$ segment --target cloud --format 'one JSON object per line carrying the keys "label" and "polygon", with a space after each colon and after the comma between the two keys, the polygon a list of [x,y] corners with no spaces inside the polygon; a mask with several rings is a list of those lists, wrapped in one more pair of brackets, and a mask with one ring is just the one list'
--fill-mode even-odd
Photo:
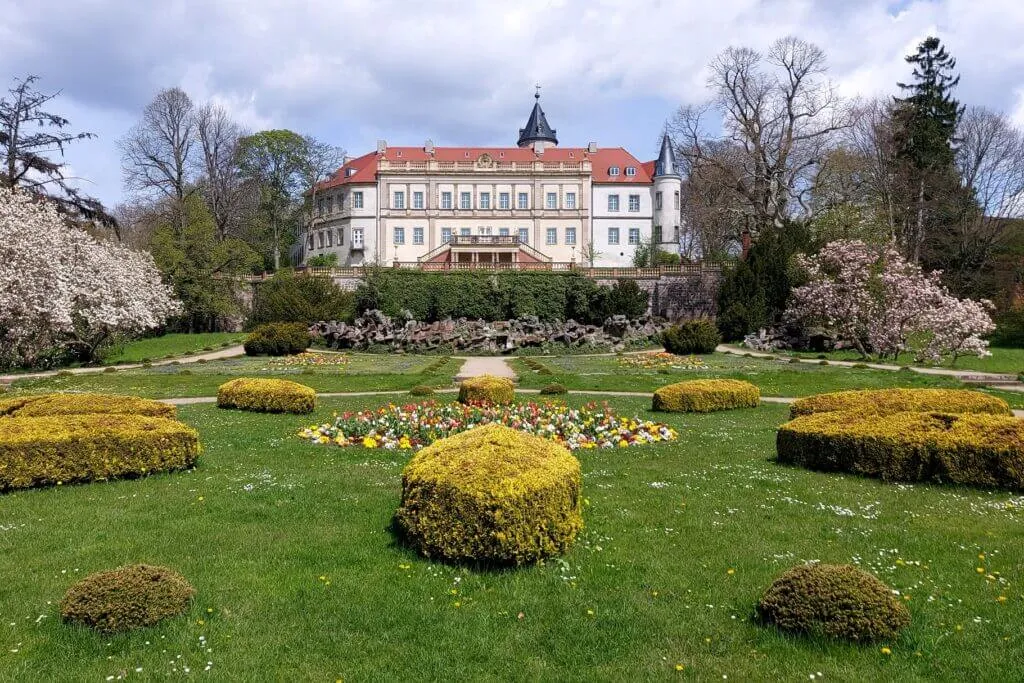
{"label": "cloud", "polygon": [[128,129],[157,89],[180,85],[196,99],[221,102],[247,128],[288,127],[329,140],[357,153],[372,149],[376,137],[398,144],[418,144],[428,136],[440,144],[511,144],[530,107],[534,83],[541,82],[545,110],[565,143],[623,145],[641,157],[653,155],[656,130],[677,105],[704,100],[708,60],[730,44],[765,49],[777,37],[794,34],[820,44],[829,55],[831,75],[843,95],[895,95],[895,82],[910,78],[903,57],[925,36],[936,32],[958,59],[962,80],[958,95],[966,102],[1024,114],[1017,83],[1024,58],[1019,36],[1024,26],[1024,4],[1013,0],[925,0],[844,2],[839,0],[727,0],[689,4],[674,0],[529,0],[437,0],[425,4],[396,0],[306,0],[283,4],[274,0],[170,0],[160,3],[113,0],[67,3],[56,12],[45,4],[0,0],[5,20],[0,27],[0,75],[40,74],[45,88],[62,89],[76,128],[97,130],[102,137],[68,152],[78,169],[95,181],[98,194],[110,204],[120,197],[119,163],[114,140]]}

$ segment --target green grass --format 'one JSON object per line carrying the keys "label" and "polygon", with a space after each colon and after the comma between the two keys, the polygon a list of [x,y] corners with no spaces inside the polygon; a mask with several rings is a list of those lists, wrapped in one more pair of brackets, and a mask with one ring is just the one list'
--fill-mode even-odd
{"label": "green grass", "polygon": [[959,357],[954,363],[948,360],[939,365],[915,363],[911,355],[905,353],[897,362],[890,359],[864,361],[858,352],[849,350],[836,351],[827,353],[799,352],[778,352],[787,357],[796,357],[816,359],[821,355],[830,360],[839,360],[857,362],[876,362],[888,364],[903,365],[908,364],[923,367],[941,367],[959,370],[1014,374],[1024,372],[1024,349],[990,347],[991,356],[980,358],[976,356]]}
{"label": "green grass", "polygon": [[[124,672],[142,680],[210,669],[220,680],[662,680],[676,677],[709,680],[804,680],[820,671],[826,680],[1010,680],[1024,658],[1021,529],[1024,501],[1006,494],[932,486],[904,486],[783,467],[772,462],[775,427],[786,418],[780,405],[702,416],[660,415],[682,431],[677,444],[579,453],[584,472],[585,532],[566,556],[542,565],[506,572],[483,572],[431,563],[397,544],[388,527],[399,500],[404,452],[311,446],[293,436],[309,417],[261,415],[190,405],[179,415],[199,430],[206,448],[196,471],[135,480],[0,494],[0,626],[0,678],[12,680],[100,680]],[[782,570],[808,559],[857,563],[910,597],[913,625],[897,641],[859,646],[788,637],[755,625],[750,616],[761,593]],[[68,585],[87,573],[139,560],[178,568],[199,591],[188,615],[137,634],[103,636],[61,624],[56,605]],[[313,420],[327,420],[331,412],[369,406],[367,401],[327,399]],[[619,411],[644,414],[646,399],[621,399],[613,403]]]}
{"label": "green grass", "polygon": [[218,333],[189,334],[175,333],[132,341],[116,349],[104,359],[104,363],[137,363],[147,359],[153,361],[170,356],[177,356],[200,353],[209,348],[220,350],[225,344],[234,345],[242,343],[246,335],[242,333]]}
{"label": "green grass", "polygon": [[654,370],[622,367],[617,357],[545,357],[536,359],[552,371],[551,375],[538,374],[518,359],[512,362],[522,387],[538,388],[553,382],[561,383],[571,390],[597,390],[651,392],[664,385],[689,379],[712,378],[730,378],[750,381],[759,387],[764,396],[803,396],[829,391],[897,387],[962,387],[962,383],[954,378],[914,373],[790,363],[717,353],[702,357],[708,368],[698,370],[669,370],[664,373]]}

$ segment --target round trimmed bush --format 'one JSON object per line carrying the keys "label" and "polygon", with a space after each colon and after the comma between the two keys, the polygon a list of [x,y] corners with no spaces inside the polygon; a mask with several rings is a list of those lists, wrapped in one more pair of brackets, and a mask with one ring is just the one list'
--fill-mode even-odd
{"label": "round trimmed bush", "polygon": [[412,388],[409,393],[414,396],[430,396],[435,393],[433,388],[425,385],[417,385]]}
{"label": "round trimmed bush", "polygon": [[222,408],[231,408],[259,412],[304,414],[312,412],[315,407],[316,393],[312,388],[289,380],[262,378],[238,378],[224,383],[218,388],[217,405]]}
{"label": "round trimmed bush", "polygon": [[661,340],[664,347],[667,352],[678,355],[705,354],[714,352],[721,339],[718,329],[713,322],[705,318],[697,318],[680,323],[665,330],[662,334]]}
{"label": "round trimmed bush", "polygon": [[792,568],[775,580],[757,606],[757,616],[761,622],[787,632],[820,636],[858,642],[866,642],[895,638],[911,621],[909,610],[894,595],[891,589],[873,575],[851,565],[809,564]]}
{"label": "round trimmed bush", "polygon": [[756,407],[760,404],[760,393],[758,388],[751,383],[739,380],[721,379],[691,380],[664,386],[654,392],[652,407],[654,411],[671,412],[697,412],[702,413],[739,408]]}
{"label": "round trimmed bush", "polygon": [[552,383],[541,388],[539,392],[542,395],[559,395],[568,393],[567,387],[559,383]]}
{"label": "round trimmed bush", "polygon": [[565,448],[550,441],[496,424],[489,424],[437,441],[415,455],[403,471],[402,503],[395,516],[396,526],[410,545],[428,557],[460,562],[506,565],[519,565],[564,552],[582,527],[580,463]]}
{"label": "round trimmed bush", "polygon": [[799,399],[792,404],[790,410],[791,418],[814,413],[851,410],[862,413],[889,414],[899,412],[916,411],[920,412],[981,413],[1000,415],[1012,415],[1011,409],[1004,400],[981,392],[955,389],[884,389],[880,390],[859,390],[825,393]]}
{"label": "round trimmed bush", "polygon": [[458,401],[465,404],[472,403],[486,403],[498,405],[511,403],[514,399],[514,384],[510,379],[488,375],[482,375],[476,377],[468,378],[460,383]]}
{"label": "round trimmed bush", "polygon": [[188,610],[195,592],[192,586],[178,573],[165,567],[137,564],[90,575],[70,587],[60,604],[61,615],[66,622],[79,624],[107,633],[152,626],[165,619],[180,615]]}
{"label": "round trimmed bush", "polygon": [[310,335],[307,326],[302,323],[271,323],[256,327],[248,336],[243,343],[246,354],[252,356],[262,355],[279,356],[297,354],[306,350],[310,343]]}

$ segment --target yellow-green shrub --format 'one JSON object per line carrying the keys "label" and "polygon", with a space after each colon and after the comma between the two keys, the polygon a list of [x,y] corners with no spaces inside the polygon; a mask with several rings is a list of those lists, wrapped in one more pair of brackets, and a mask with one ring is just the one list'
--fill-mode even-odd
{"label": "yellow-green shrub", "polygon": [[90,414],[134,414],[155,417],[175,418],[177,409],[172,405],[139,397],[92,393],[53,393],[0,400],[0,416],[14,416],[23,417],[57,415]]}
{"label": "yellow-green shrub", "polygon": [[910,412],[883,414],[835,411],[801,416],[781,426],[777,434],[777,454],[779,462],[800,465],[814,470],[848,472],[887,480],[912,482],[921,481],[997,487],[1015,490],[1024,490],[1024,421],[1008,416],[968,413],[963,414]]}
{"label": "yellow-green shrub", "polygon": [[304,414],[314,411],[316,394],[312,388],[292,381],[266,378],[238,378],[224,383],[218,388],[217,405],[222,408],[234,408],[251,411],[277,413],[282,412]]}
{"label": "yellow-green shrub", "polygon": [[402,499],[395,523],[410,544],[428,557],[464,562],[520,565],[565,551],[582,527],[580,464],[566,449],[550,441],[491,423],[436,442],[415,455],[404,470]]}
{"label": "yellow-green shrub", "polygon": [[846,410],[883,414],[901,412],[985,413],[999,415],[1011,415],[1012,411],[1004,400],[990,395],[975,391],[951,389],[884,389],[880,390],[861,390],[826,393],[799,399],[791,405],[790,414],[792,418],[815,413]]}
{"label": "yellow-green shrub", "polygon": [[0,490],[58,484],[143,476],[152,473],[189,468],[194,464],[200,451],[197,431],[179,422],[165,418],[125,414],[89,414],[33,417],[12,417],[0,419]]}
{"label": "yellow-green shrub", "polygon": [[893,594],[891,589],[873,575],[850,565],[807,564],[792,568],[775,580],[757,606],[757,616],[762,623],[772,625],[783,631],[863,642],[895,638],[910,622],[910,611]]}
{"label": "yellow-green shrub", "polygon": [[683,381],[662,387],[654,392],[652,407],[654,411],[675,412],[696,412],[703,413],[737,408],[758,407],[760,400],[760,390],[751,383],[739,380],[721,379]]}
{"label": "yellow-green shrub", "polygon": [[184,613],[188,609],[195,591],[185,578],[173,570],[164,567],[144,565],[133,565],[89,575],[69,588],[60,605],[61,615],[66,622],[81,624],[106,633],[152,626],[165,619]]}
{"label": "yellow-green shrub", "polygon": [[466,379],[460,383],[458,399],[460,403],[476,403],[507,404],[514,400],[514,384],[510,379],[488,375],[483,375]]}

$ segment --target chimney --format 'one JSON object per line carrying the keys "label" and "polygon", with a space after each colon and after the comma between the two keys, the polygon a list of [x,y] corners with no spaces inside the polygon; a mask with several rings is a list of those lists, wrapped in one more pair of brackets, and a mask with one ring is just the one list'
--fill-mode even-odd
{"label": "chimney", "polygon": [[387,150],[387,145],[386,140],[377,140],[377,153],[384,154]]}
{"label": "chimney", "polygon": [[434,153],[434,142],[430,139],[426,139],[424,146],[424,152],[432,156]]}
{"label": "chimney", "polygon": [[347,154],[343,156],[342,165],[343,166],[345,166],[349,164],[353,159],[354,158]]}
{"label": "chimney", "polygon": [[592,141],[588,143],[587,152],[590,154],[595,154],[597,151],[597,146],[596,142]]}

